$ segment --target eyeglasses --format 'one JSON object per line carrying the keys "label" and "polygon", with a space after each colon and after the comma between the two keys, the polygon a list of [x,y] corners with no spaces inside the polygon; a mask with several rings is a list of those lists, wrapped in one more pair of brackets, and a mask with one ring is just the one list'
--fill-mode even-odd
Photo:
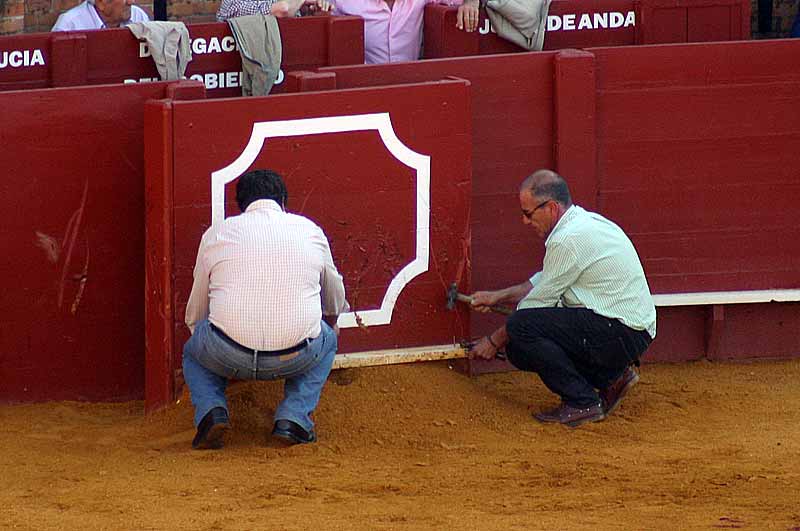
{"label": "eyeglasses", "polygon": [[550,202],[554,200],[551,199],[547,199],[531,210],[522,209],[522,215],[526,218],[530,220],[533,216],[535,212]]}

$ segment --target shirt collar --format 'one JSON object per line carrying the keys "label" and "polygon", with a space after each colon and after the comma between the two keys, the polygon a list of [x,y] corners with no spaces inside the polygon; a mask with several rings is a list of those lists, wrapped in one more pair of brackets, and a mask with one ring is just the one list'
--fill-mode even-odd
{"label": "shirt collar", "polygon": [[98,29],[104,29],[107,27],[104,21],[97,10],[96,6],[86,1],[85,4],[89,13],[91,18],[95,21],[95,24]]}
{"label": "shirt collar", "polygon": [[261,199],[253,202],[246,208],[245,212],[249,212],[257,210],[271,210],[275,211],[282,212],[283,210],[277,202],[273,200],[269,199]]}
{"label": "shirt collar", "polygon": [[573,204],[566,210],[554,227],[548,236],[545,242],[546,246],[555,233],[568,223],[573,218],[578,214],[579,207]]}

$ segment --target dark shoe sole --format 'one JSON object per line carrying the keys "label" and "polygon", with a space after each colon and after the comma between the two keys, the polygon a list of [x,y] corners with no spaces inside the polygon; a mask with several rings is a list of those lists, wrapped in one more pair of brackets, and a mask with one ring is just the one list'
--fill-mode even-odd
{"label": "dark shoe sole", "polygon": [[211,426],[205,438],[193,445],[193,448],[198,450],[209,449],[219,449],[223,447],[224,443],[224,437],[231,425],[227,423],[218,423]]}
{"label": "dark shoe sole", "polygon": [[605,415],[607,416],[614,412],[619,406],[622,400],[633,386],[638,382],[640,378],[638,373],[634,372],[634,376],[621,390],[615,402],[611,404],[606,407]]}
{"label": "dark shoe sole", "polygon": [[299,437],[293,433],[289,431],[285,430],[272,430],[272,436],[276,437],[290,444],[306,444],[316,442],[317,439],[315,434],[312,434],[310,439],[304,439]]}
{"label": "dark shoe sole", "polygon": [[534,419],[541,423],[558,423],[560,422],[558,418],[546,415],[543,415],[539,413],[532,414]]}
{"label": "dark shoe sole", "polygon": [[593,416],[589,416],[573,420],[573,421],[566,422],[563,424],[571,428],[575,428],[584,424],[591,422],[598,422],[603,420],[606,418],[606,414],[601,413]]}

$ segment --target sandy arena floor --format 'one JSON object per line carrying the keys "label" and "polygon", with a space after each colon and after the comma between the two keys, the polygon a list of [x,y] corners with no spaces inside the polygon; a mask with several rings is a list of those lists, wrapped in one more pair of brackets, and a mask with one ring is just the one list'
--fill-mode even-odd
{"label": "sandy arena floor", "polygon": [[0,493],[0,529],[158,530],[343,529],[507,530],[520,529],[761,529],[800,530],[800,361],[741,364],[645,365],[641,380],[614,415],[603,422],[575,429],[539,424],[530,418],[529,407],[556,403],[535,376],[521,373],[494,374],[469,379],[443,363],[373,368],[333,373],[316,416],[320,443],[286,448],[265,438],[281,388],[277,383],[240,383],[229,392],[233,429],[224,450],[192,451],[191,407],[184,399],[166,411],[144,419],[140,403],[110,404],[58,403],[0,407],[0,466],[4,485]]}

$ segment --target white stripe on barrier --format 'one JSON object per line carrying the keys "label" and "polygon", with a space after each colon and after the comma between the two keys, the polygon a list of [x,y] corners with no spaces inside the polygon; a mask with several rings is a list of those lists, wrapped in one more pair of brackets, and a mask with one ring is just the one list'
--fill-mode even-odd
{"label": "white stripe on barrier", "polygon": [[758,290],[710,292],[683,293],[654,295],[653,297],[656,307],[678,306],[734,304],[779,302],[793,302],[800,301],[800,289],[777,289],[773,290]]}
{"label": "white stripe on barrier", "polygon": [[337,355],[333,365],[333,369],[355,368],[360,367],[386,365],[424,361],[432,361],[462,358],[466,357],[466,350],[455,343],[450,345],[444,345],[373,351]]}

